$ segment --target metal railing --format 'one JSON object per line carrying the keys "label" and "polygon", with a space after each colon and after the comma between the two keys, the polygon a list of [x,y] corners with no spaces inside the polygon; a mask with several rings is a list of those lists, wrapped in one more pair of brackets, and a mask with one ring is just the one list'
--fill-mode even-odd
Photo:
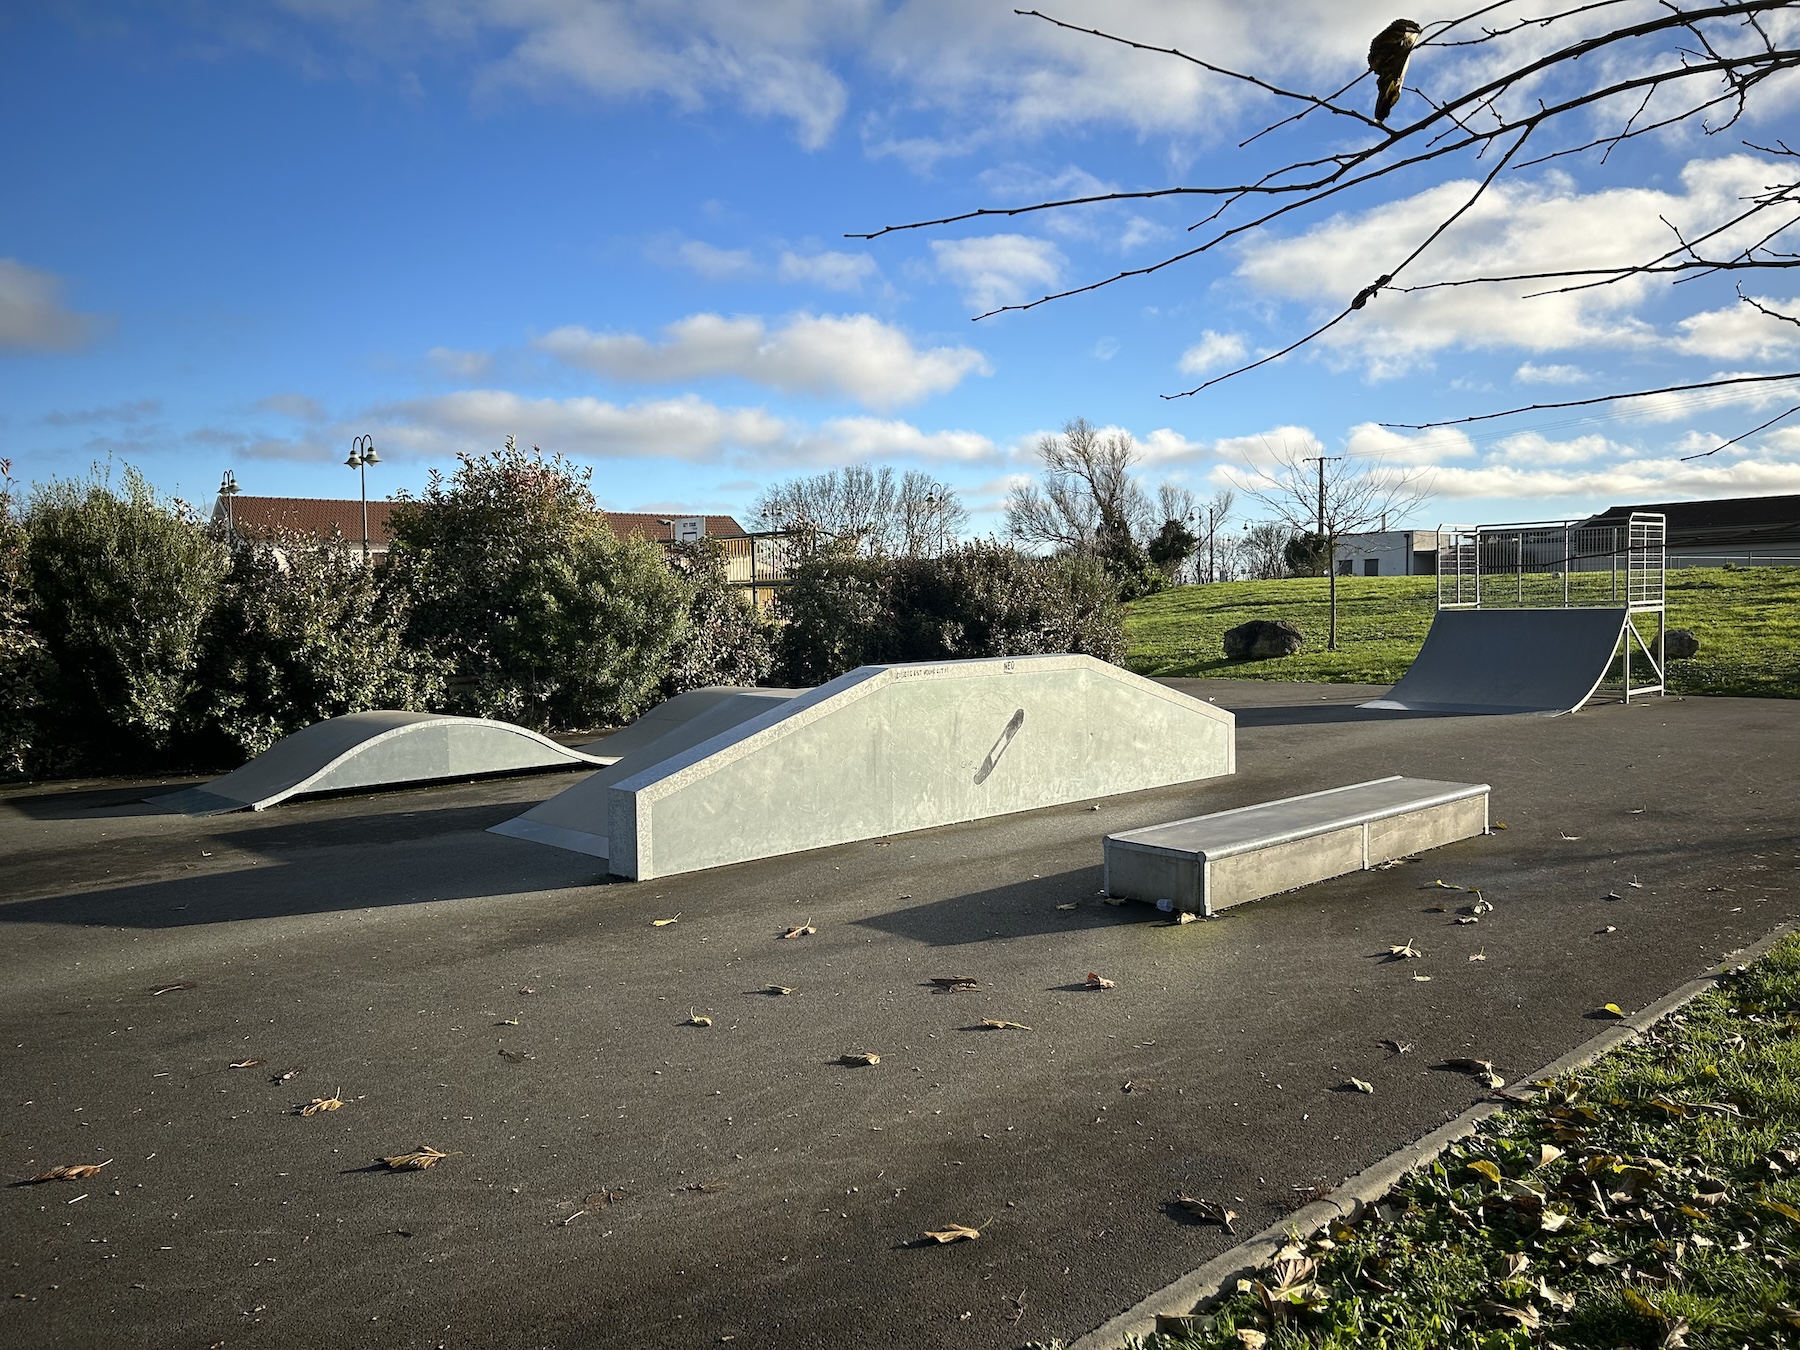
{"label": "metal railing", "polygon": [[[1626,702],[1634,694],[1664,692],[1663,634],[1666,627],[1666,519],[1661,513],[1633,512],[1626,521],[1595,525],[1573,520],[1440,527],[1437,584],[1439,609],[1548,608],[1623,608],[1628,613],[1616,661]],[[1634,685],[1631,673],[1634,647],[1649,664],[1655,683]],[[1638,622],[1655,615],[1654,640],[1646,640]]]}

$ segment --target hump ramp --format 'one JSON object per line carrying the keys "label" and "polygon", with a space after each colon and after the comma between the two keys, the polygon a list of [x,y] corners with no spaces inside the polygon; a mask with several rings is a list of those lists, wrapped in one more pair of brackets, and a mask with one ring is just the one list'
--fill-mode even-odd
{"label": "hump ramp", "polygon": [[577,768],[602,762],[520,726],[494,720],[395,710],[357,712],[313,724],[285,738],[238,769],[200,787],[146,799],[152,803],[190,815],[209,815],[244,810],[260,810],[299,795],[555,768]]}
{"label": "hump ramp", "polygon": [[[607,857],[609,873],[641,880],[847,842],[1218,776],[1235,772],[1235,721],[1229,712],[1085,655],[1048,656],[863,667],[682,748],[658,741],[494,831]],[[697,738],[701,718],[684,729]]]}
{"label": "hump ramp", "polygon": [[1557,715],[1576,711],[1590,698],[1607,674],[1625,629],[1629,612],[1625,607],[1579,608],[1439,609],[1420,652],[1405,676],[1384,698],[1362,704],[1364,708],[1456,713]]}

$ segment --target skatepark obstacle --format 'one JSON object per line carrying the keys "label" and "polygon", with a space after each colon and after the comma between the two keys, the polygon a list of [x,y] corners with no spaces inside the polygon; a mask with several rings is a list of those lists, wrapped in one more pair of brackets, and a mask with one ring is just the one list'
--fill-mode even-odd
{"label": "skatepark obstacle", "polygon": [[606,764],[611,764],[643,748],[677,728],[720,705],[741,697],[762,701],[760,705],[740,704],[744,708],[755,706],[758,711],[803,691],[798,689],[759,688],[742,686],[708,686],[679,694],[652,707],[636,720],[608,736],[580,747],[583,752]]}
{"label": "skatepark obstacle", "polygon": [[747,720],[697,740],[705,714],[682,726],[679,741],[653,742],[494,831],[603,857],[613,875],[642,880],[858,840],[1208,778],[1235,772],[1235,720],[1229,712],[1088,656],[1049,655],[860,668],[815,689],[779,700]]}
{"label": "skatepark obstacle", "polygon": [[1489,786],[1392,776],[1387,778],[1109,835],[1103,843],[1105,890],[1110,897],[1165,902],[1177,910],[1211,916],[1225,908],[1360,870],[1488,831]]}
{"label": "skatepark obstacle", "polygon": [[[1424,712],[1557,715],[1575,712],[1589,700],[1619,664],[1623,697],[1663,692],[1665,609],[1665,519],[1658,513],[1633,513],[1625,524],[1593,527],[1570,521],[1442,528],[1439,533],[1438,607],[1426,641],[1405,676],[1385,697],[1361,705],[1365,708]],[[1633,683],[1634,654],[1651,679]],[[1654,638],[1645,638],[1645,627],[1654,619]]]}
{"label": "skatepark obstacle", "polygon": [[147,798],[148,802],[188,815],[210,815],[245,810],[260,810],[297,796],[552,769],[596,766],[603,761],[522,727],[494,720],[398,710],[377,710],[350,714],[316,723],[286,737],[238,769],[199,787]]}

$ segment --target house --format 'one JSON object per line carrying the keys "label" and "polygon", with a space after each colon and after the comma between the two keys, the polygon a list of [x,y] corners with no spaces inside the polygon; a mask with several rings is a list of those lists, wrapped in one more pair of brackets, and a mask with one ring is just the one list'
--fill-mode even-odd
{"label": "house", "polygon": [[1617,506],[1581,522],[1580,528],[1624,525],[1633,512],[1659,513],[1666,517],[1666,565],[1670,567],[1742,565],[1800,565],[1800,494]]}
{"label": "house", "polygon": [[1339,575],[1386,576],[1435,574],[1437,570],[1438,532],[1418,530],[1386,530],[1342,535],[1336,541],[1334,564]]}

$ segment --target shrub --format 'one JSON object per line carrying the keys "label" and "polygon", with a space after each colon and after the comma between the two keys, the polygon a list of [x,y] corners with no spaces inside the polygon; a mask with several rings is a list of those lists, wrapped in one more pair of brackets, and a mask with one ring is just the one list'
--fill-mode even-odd
{"label": "shrub", "polygon": [[126,467],[116,489],[108,477],[54,481],[33,491],[25,516],[28,595],[24,614],[53,661],[41,725],[61,764],[108,768],[146,767],[167,762],[194,690],[201,627],[228,568],[227,551],[182,502],[160,498],[138,472]]}
{"label": "shrub", "polygon": [[773,625],[752,609],[739,589],[729,583],[724,554],[715,540],[672,547],[667,558],[672,568],[690,587],[687,631],[672,653],[670,667],[660,690],[664,697],[711,685],[758,685],[768,680],[774,665]]}
{"label": "shrub", "polygon": [[335,542],[298,537],[234,547],[229,574],[202,634],[201,678],[192,705],[192,719],[203,753],[238,761],[258,755],[279,739],[319,720],[373,708],[428,709],[443,697],[443,676],[429,656],[404,646],[405,599],[382,585],[377,573]]}
{"label": "shrub", "polygon": [[43,690],[52,671],[44,643],[26,621],[28,534],[15,513],[9,462],[0,459],[0,779],[25,775],[34,765]]}
{"label": "shrub", "polygon": [[778,638],[778,669],[786,682],[803,685],[819,684],[860,665],[1060,652],[1086,653],[1115,663],[1123,657],[1122,611],[1113,579],[1099,559],[1084,554],[1039,558],[993,543],[970,543],[931,559],[858,559],[842,553],[824,553],[800,564],[778,597],[779,612],[787,621]]}
{"label": "shrub", "polygon": [[391,516],[393,541],[388,564],[411,602],[407,641],[447,662],[452,672],[448,698],[454,709],[535,726],[588,727],[628,719],[654,697],[687,630],[689,592],[652,543],[616,537],[597,511],[587,474],[561,457],[519,450],[509,436],[504,450],[465,456],[449,479],[434,471],[422,498],[397,502]]}

